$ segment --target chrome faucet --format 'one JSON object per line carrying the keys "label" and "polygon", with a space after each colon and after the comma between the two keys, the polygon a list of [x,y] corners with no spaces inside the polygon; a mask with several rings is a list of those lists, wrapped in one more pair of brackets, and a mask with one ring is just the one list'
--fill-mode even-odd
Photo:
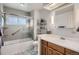
{"label": "chrome faucet", "polygon": [[59,39],[66,40],[64,39],[66,38],[62,37]]}

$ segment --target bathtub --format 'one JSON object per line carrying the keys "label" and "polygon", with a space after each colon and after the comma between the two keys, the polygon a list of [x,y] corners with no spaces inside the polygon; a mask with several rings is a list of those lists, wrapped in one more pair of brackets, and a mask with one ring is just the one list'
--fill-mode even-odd
{"label": "bathtub", "polygon": [[32,41],[32,38],[26,38],[22,39],[18,39],[9,41],[5,41],[4,44],[4,46],[11,45],[11,44],[15,44],[23,42]]}
{"label": "bathtub", "polygon": [[[9,41],[9,43],[8,42],[3,47],[1,47],[1,55],[36,55],[36,54],[39,54],[37,52],[38,49],[36,48],[37,47],[36,41],[30,40],[29,41],[25,41],[25,40],[24,41],[19,41],[18,39],[17,41],[13,41],[13,42]],[[8,43],[8,44],[7,44]]]}

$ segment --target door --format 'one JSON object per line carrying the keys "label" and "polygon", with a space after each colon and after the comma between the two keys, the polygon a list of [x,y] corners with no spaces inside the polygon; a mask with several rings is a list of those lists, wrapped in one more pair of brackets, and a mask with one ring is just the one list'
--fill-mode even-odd
{"label": "door", "polygon": [[15,15],[6,15],[5,27],[4,32],[4,37],[5,35],[4,41],[14,40],[19,39],[23,39],[29,37],[30,33],[29,35],[31,29],[30,26],[30,18],[26,17],[19,16]]}

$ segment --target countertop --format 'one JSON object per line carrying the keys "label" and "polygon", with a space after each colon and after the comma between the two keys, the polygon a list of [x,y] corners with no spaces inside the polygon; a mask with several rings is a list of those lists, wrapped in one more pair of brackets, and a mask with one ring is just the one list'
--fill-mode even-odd
{"label": "countertop", "polygon": [[[45,40],[47,41],[58,45],[69,49],[73,50],[77,52],[79,52],[79,39],[78,38],[74,38],[62,36],[51,34],[41,34],[43,35],[38,35],[39,40],[42,40],[40,39]],[[65,38],[65,40],[61,39],[61,37]],[[73,41],[73,39],[74,39],[74,40]],[[75,42],[75,40],[76,40],[76,41]]]}

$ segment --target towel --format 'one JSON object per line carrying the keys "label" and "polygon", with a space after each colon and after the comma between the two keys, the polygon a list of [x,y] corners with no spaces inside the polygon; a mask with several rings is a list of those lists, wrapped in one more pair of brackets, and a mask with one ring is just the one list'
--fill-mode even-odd
{"label": "towel", "polygon": [[1,36],[0,38],[0,49],[2,44],[1,41]]}
{"label": "towel", "polygon": [[0,31],[0,36],[2,36],[1,29]]}

